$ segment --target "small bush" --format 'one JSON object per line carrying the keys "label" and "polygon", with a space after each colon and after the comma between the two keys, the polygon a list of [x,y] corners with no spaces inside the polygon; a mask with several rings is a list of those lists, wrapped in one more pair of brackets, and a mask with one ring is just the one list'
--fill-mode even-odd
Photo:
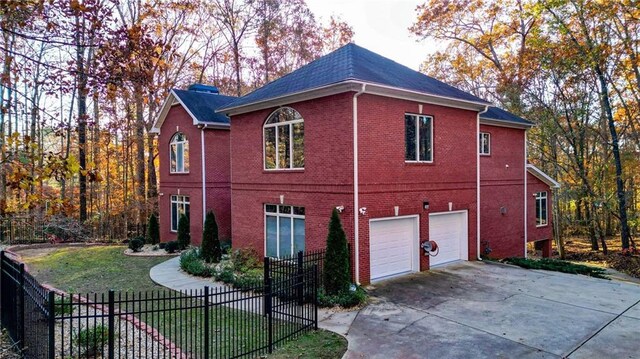
{"label": "small bush", "polygon": [[189,218],[185,214],[181,214],[179,218],[178,224],[177,235],[177,241],[179,246],[181,250],[187,248],[190,244],[190,225]]}
{"label": "small bush", "polygon": [[73,307],[71,303],[71,298],[67,299],[66,301],[64,297],[59,297],[55,299],[54,306],[54,312],[56,316],[60,316],[65,314],[69,315],[73,313]]}
{"label": "small bush", "polygon": [[606,274],[606,269],[595,267],[571,263],[571,262],[555,259],[545,258],[538,260],[514,257],[502,259],[502,262],[519,266],[528,269],[539,269],[575,274],[580,274],[603,279],[610,279]]}
{"label": "small bush", "polygon": [[139,252],[143,247],[144,246],[144,242],[143,237],[137,237],[132,239],[131,239],[128,244],[129,249],[130,249],[134,252]]}
{"label": "small bush", "polygon": [[167,242],[160,242],[158,245],[159,249],[165,249],[166,243]]}
{"label": "small bush", "polygon": [[204,226],[202,242],[202,249],[201,254],[203,259],[208,263],[217,263],[220,261],[222,253],[221,246],[218,235],[218,226],[213,212],[209,211],[206,215]]}
{"label": "small bush", "polygon": [[228,284],[232,284],[234,282],[235,276],[234,272],[233,267],[229,265],[230,266],[221,266],[215,276],[217,281],[221,281]]}
{"label": "small bush", "polygon": [[339,306],[344,308],[348,308],[356,306],[364,303],[367,299],[367,295],[365,291],[360,287],[356,287],[355,291],[348,290],[343,292],[336,295],[330,295],[321,287],[318,291],[318,305],[322,307],[332,307]]}
{"label": "small bush", "polygon": [[213,272],[211,268],[205,264],[204,260],[200,256],[200,252],[196,247],[181,254],[180,259],[180,265],[181,269],[188,273],[192,275],[203,277],[211,277]]}
{"label": "small bush", "polygon": [[245,272],[249,270],[254,269],[263,268],[263,263],[259,259],[257,252],[253,249],[247,248],[243,248],[232,251],[231,258],[230,258],[236,272]]}
{"label": "small bush", "polygon": [[160,235],[159,224],[157,216],[155,214],[151,214],[148,221],[147,232],[147,240],[146,242],[150,244],[158,244],[160,240]]}
{"label": "small bush", "polygon": [[223,241],[222,240],[220,244],[221,246],[221,252],[223,255],[228,254],[231,252],[232,244],[230,238],[229,240]]}
{"label": "small bush", "polygon": [[101,325],[97,325],[95,326],[80,330],[77,334],[74,339],[75,344],[82,350],[84,350],[83,356],[91,357],[102,353],[108,340],[108,327]]}
{"label": "small bush", "polygon": [[167,241],[164,247],[164,248],[167,253],[175,253],[178,249],[179,251],[179,245],[177,241],[169,241],[168,243]]}
{"label": "small bush", "polygon": [[243,290],[253,289],[262,285],[264,281],[263,273],[263,269],[250,269],[245,272],[237,274],[234,279],[232,284],[236,288]]}

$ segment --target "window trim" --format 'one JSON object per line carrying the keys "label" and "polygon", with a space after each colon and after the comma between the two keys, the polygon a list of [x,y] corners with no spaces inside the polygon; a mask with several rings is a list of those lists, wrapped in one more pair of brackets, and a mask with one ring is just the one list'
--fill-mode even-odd
{"label": "window trim", "polygon": [[482,152],[483,147],[482,144],[482,138],[479,139],[480,147],[478,150],[480,155],[483,156],[490,156],[491,154],[491,133],[489,132],[480,132],[479,135],[481,136],[486,135],[487,137],[487,146],[488,152],[484,153],[485,152]]}
{"label": "window trim", "polygon": [[[405,154],[404,153],[405,163],[420,164],[420,163],[429,164],[433,164],[435,156],[434,151],[434,124],[435,120],[434,116],[425,114],[420,114],[405,112],[404,116],[416,116],[415,122],[416,144],[416,160],[406,160],[406,121],[403,127],[405,131],[405,146],[404,148]],[[427,161],[420,160],[419,155],[420,137],[418,123],[418,117],[426,117],[430,119],[430,147],[431,159]]]}
{"label": "window trim", "polygon": [[[548,226],[548,195],[547,191],[543,191],[541,192],[536,192],[535,194],[536,216],[536,227],[543,227]],[[545,214],[544,223],[538,224],[538,218],[541,218],[540,222],[542,222],[542,207],[541,205],[538,209],[538,201],[542,201],[543,198],[544,200],[545,205],[544,212]]]}
{"label": "window trim", "polygon": [[[178,228],[177,228],[179,221],[179,216],[178,216],[175,230],[173,227],[173,212],[172,214],[173,209],[173,205],[175,202],[177,206],[178,206],[182,205],[183,209],[183,213],[186,213],[185,206],[185,205],[189,205],[190,208],[190,196],[179,194],[175,194],[177,195],[171,195],[170,198],[170,232],[175,233],[177,233]],[[182,197],[182,201],[178,201],[178,197]]]}
{"label": "window trim", "polygon": [[[295,236],[294,223],[294,219],[303,219],[305,222],[305,248],[306,246],[306,209],[305,211],[305,215],[298,215],[294,214],[294,207],[306,208],[302,206],[298,206],[278,204],[268,203],[264,203],[263,206],[264,239],[263,245],[264,251],[264,256],[267,257],[267,216],[271,216],[276,218],[276,251],[277,257],[270,257],[273,258],[280,258],[280,218],[283,217],[291,219],[291,236],[290,240],[291,246],[290,250],[291,252],[291,256],[295,255],[294,250]],[[280,206],[291,207],[291,213],[280,213]],[[266,207],[270,205],[276,206],[276,212],[267,212]]]}
{"label": "window trim", "polygon": [[[271,172],[276,171],[301,171],[305,169],[305,167],[293,167],[294,160],[293,159],[293,125],[299,123],[305,123],[304,118],[300,113],[300,112],[293,108],[288,106],[283,106],[277,108],[268,115],[263,124],[262,129],[262,137],[263,171],[267,171]],[[286,125],[289,127],[289,135],[290,145],[289,149],[290,167],[286,168],[278,168],[279,162],[279,158],[278,143],[279,145],[278,131],[277,127]],[[266,168],[266,128],[275,128],[275,160],[276,168]],[[277,112],[283,109],[290,109],[296,112],[300,115],[300,119],[270,124],[266,124],[272,116]]]}
{"label": "window trim", "polygon": [[[188,152],[189,141],[184,133],[180,131],[176,131],[172,136],[169,142],[169,170],[170,174],[189,174],[189,167],[188,163],[185,167],[186,162],[185,161],[185,143],[187,146],[187,150]],[[176,168],[174,169],[171,163],[172,147],[176,144],[176,157],[177,155],[177,145],[182,143],[182,154],[183,162],[182,171],[178,171],[177,164],[177,157],[176,160]],[[177,141],[173,140],[180,134],[183,135],[184,139],[183,141]]]}

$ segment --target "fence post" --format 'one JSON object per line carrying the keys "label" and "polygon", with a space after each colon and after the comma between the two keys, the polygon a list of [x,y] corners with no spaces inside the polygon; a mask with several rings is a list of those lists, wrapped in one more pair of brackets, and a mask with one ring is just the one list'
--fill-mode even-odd
{"label": "fence post", "polygon": [[209,358],[209,345],[210,341],[209,322],[209,286],[205,286],[204,289],[204,358]]}
{"label": "fence post", "polygon": [[298,305],[302,306],[304,304],[303,291],[303,252],[299,251],[297,255],[297,272],[296,285],[297,291]]}
{"label": "fence post", "polygon": [[115,325],[114,326],[115,308],[114,291],[109,289],[108,296],[108,359],[114,359],[115,355],[114,341],[114,337]]}
{"label": "fence post", "polygon": [[48,355],[48,359],[55,359],[55,294],[53,291],[49,291],[48,294]]}
{"label": "fence post", "polygon": [[318,331],[318,265],[314,263],[313,270],[313,295],[314,315],[314,329]]}
{"label": "fence post", "polygon": [[19,333],[19,347],[22,352],[25,348],[25,342],[24,344],[25,336],[25,307],[25,274],[24,263],[19,263],[19,271],[20,279],[19,277],[20,291],[20,296],[19,319],[20,328]]}
{"label": "fence post", "polygon": [[265,314],[267,315],[268,337],[268,352],[271,354],[273,351],[273,331],[272,308],[272,279],[269,274],[270,264],[269,258],[265,256],[264,261],[264,269],[265,273],[264,277],[265,285],[264,292],[265,290]]}

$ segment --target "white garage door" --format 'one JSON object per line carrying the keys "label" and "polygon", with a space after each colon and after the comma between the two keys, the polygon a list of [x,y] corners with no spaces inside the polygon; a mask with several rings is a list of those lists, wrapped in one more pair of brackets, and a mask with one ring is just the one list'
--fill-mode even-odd
{"label": "white garage door", "polygon": [[467,218],[467,211],[462,212],[455,212],[435,213],[429,215],[429,239],[436,242],[439,248],[439,253],[435,256],[430,257],[430,266],[438,265],[457,260],[468,260],[468,241]]}
{"label": "white garage door", "polygon": [[401,218],[370,220],[370,272],[372,281],[388,277],[419,270],[418,231],[417,217],[405,217]]}

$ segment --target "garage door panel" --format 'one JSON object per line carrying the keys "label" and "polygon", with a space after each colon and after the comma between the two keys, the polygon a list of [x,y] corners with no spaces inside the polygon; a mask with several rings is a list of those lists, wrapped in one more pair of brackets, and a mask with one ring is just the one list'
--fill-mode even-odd
{"label": "garage door panel", "polygon": [[415,218],[400,218],[396,219],[370,221],[370,268],[372,280],[408,272],[414,270],[415,263],[414,262],[415,248],[417,244],[417,223]]}
{"label": "garage door panel", "polygon": [[430,266],[442,264],[449,262],[468,258],[467,251],[468,236],[467,235],[467,212],[452,212],[454,213],[436,214],[429,215],[429,239],[436,242],[439,248],[438,255],[430,257]]}

